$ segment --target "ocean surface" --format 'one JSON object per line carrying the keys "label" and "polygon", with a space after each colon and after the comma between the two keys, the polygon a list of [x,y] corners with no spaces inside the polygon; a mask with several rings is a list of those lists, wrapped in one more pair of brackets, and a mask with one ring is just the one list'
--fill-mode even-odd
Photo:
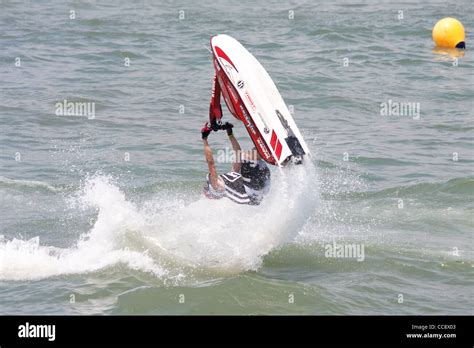
{"label": "ocean surface", "polygon": [[[0,1],[0,314],[318,314],[322,315],[417,314],[473,314],[474,275],[473,260],[474,232],[473,12],[472,1],[319,1],[186,1],[7,1]],[[272,189],[259,207],[239,206],[227,200],[209,201],[201,195],[206,171],[199,130],[207,119],[213,71],[208,38],[221,32],[233,36],[255,55],[273,78],[313,153],[305,165],[281,170],[272,167]],[[435,49],[431,37],[432,26],[445,15],[458,18],[467,29],[466,51]],[[65,101],[94,103],[94,115],[57,115],[57,104]],[[215,155],[229,146],[224,133],[212,133],[209,139]],[[365,252],[359,256],[327,254],[335,246],[354,246]],[[242,125],[236,122],[235,133],[245,149],[252,145]],[[403,114],[390,107],[404,103],[415,106]],[[217,163],[221,173],[229,169],[229,163]],[[234,121],[224,105],[224,120]]]}

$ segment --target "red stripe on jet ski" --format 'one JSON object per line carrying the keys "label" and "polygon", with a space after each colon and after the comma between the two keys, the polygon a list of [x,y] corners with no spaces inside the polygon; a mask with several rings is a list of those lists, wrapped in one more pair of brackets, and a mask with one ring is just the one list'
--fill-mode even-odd
{"label": "red stripe on jet ski", "polygon": [[228,56],[222,50],[222,49],[217,46],[215,46],[215,48],[216,52],[219,57],[223,58],[231,64],[237,72],[238,72],[237,68],[235,66]]}
{"label": "red stripe on jet ski", "polygon": [[277,146],[275,152],[276,155],[278,160],[280,159],[281,154],[282,150],[282,146],[280,142],[278,140]]}
{"label": "red stripe on jet ski", "polygon": [[270,144],[273,150],[275,150],[275,148],[277,141],[277,137],[275,132],[273,129],[272,133],[271,140]]}

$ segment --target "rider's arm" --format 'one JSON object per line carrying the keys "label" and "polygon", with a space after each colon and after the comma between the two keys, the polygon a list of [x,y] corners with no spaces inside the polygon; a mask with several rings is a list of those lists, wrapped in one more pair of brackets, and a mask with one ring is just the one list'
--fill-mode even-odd
{"label": "rider's arm", "polygon": [[230,135],[229,133],[229,139],[232,145],[233,150],[235,154],[235,160],[232,164],[232,171],[237,172],[239,173],[241,168],[241,149],[240,145],[238,141],[233,134],[232,132]]}
{"label": "rider's arm", "polygon": [[214,161],[212,151],[208,143],[207,137],[203,139],[205,157],[208,165],[210,181],[214,189],[218,189],[218,175],[216,170]]}

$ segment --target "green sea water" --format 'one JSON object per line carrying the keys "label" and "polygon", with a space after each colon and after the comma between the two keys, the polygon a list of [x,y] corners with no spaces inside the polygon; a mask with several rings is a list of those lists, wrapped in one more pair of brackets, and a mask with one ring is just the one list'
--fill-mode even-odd
{"label": "green sea water", "polygon": [[[204,1],[200,2],[168,1],[0,1],[0,314],[18,314],[469,314],[473,314],[474,149],[473,144],[473,10],[471,1],[381,1]],[[305,165],[281,171],[272,167],[272,191],[259,207],[238,206],[228,201],[207,201],[201,193],[207,169],[200,139],[200,128],[207,118],[213,70],[209,46],[209,36],[222,33],[233,36],[254,54],[272,76],[313,153]],[[459,18],[466,30],[466,52],[436,50],[430,36],[435,21],[447,16]],[[65,101],[94,103],[94,117],[56,115],[56,104]],[[333,246],[364,247],[360,258],[327,254]],[[229,146],[223,133],[212,133],[209,139],[215,154]],[[252,146],[244,129],[235,121],[235,133],[245,149]],[[383,113],[384,106],[413,105],[408,113]],[[221,173],[228,169],[229,163],[217,163]],[[225,109],[224,121],[233,118]]]}

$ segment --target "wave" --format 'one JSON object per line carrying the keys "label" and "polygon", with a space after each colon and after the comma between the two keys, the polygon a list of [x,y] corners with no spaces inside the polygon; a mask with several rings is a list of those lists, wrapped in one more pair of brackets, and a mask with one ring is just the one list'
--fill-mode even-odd
{"label": "wave", "polygon": [[413,194],[442,193],[454,193],[458,195],[467,195],[471,196],[474,192],[474,177],[464,177],[462,178],[456,178],[443,182],[419,183],[414,185],[410,185],[398,187],[390,188],[379,192],[380,194],[389,193],[396,191],[400,193],[407,194]]}
{"label": "wave", "polygon": [[474,178],[470,177],[464,177],[462,178],[456,178],[443,182],[426,182],[409,185],[403,185],[386,188],[376,191],[359,191],[349,190],[349,192],[338,190],[333,196],[334,198],[343,199],[352,198],[371,199],[391,197],[414,196],[421,198],[431,199],[431,194],[453,194],[458,198],[465,197],[470,198],[474,193]]}
{"label": "wave", "polygon": [[[67,248],[60,248],[42,243],[42,236],[26,240],[0,236],[0,280],[27,280],[100,271],[106,268],[124,266],[128,269],[147,273],[160,282],[173,284],[206,279],[261,269],[263,262],[271,264],[275,254],[285,258],[292,265],[295,252],[311,255],[323,245],[335,240],[368,244],[372,250],[386,247],[400,251],[404,246],[395,233],[391,238],[380,229],[399,229],[398,220],[403,211],[393,210],[395,202],[381,202],[379,198],[414,195],[416,199],[440,193],[472,194],[474,178],[459,178],[440,183],[424,183],[398,186],[373,192],[367,190],[359,179],[345,174],[331,176],[332,182],[320,181],[313,166],[309,164],[283,170],[273,170],[272,187],[268,196],[259,207],[237,205],[226,199],[215,201],[196,196],[199,188],[195,183],[160,187],[158,194],[155,186],[145,188],[145,192],[133,190],[127,195],[119,188],[119,183],[111,177],[101,174],[85,179],[81,187],[68,198],[69,210],[91,221],[91,227]],[[455,209],[443,211],[410,205],[410,213],[418,224],[431,226],[440,219],[463,218],[463,214]],[[30,185],[34,187],[49,187],[46,183],[31,181],[18,181],[1,178],[0,183],[7,185]],[[320,201],[320,196],[329,195],[329,200]],[[367,206],[367,201],[375,200],[377,204]],[[354,188],[365,188],[357,193]],[[314,261],[318,263],[321,257],[316,257]]]}
{"label": "wave", "polygon": [[88,212],[95,221],[92,228],[84,234],[70,248],[59,248],[42,244],[39,236],[28,240],[0,238],[0,280],[29,280],[63,275],[93,272],[116,265],[124,265],[131,269],[149,273],[165,281],[179,281],[192,276],[197,272],[232,273],[258,269],[261,265],[263,256],[294,239],[318,205],[319,196],[314,167],[308,165],[273,171],[272,186],[268,196],[259,207],[238,205],[226,199],[214,201],[203,198],[192,201],[166,194],[159,194],[141,204],[129,201],[112,178],[101,175],[86,179],[81,189],[68,200],[72,208]]}
{"label": "wave", "polygon": [[133,251],[120,243],[121,234],[129,228],[129,224],[136,216],[136,212],[132,204],[127,202],[122,192],[105,177],[97,177],[86,182],[81,194],[76,197],[77,201],[72,204],[79,209],[85,209],[90,206],[98,206],[97,220],[91,230],[80,237],[75,246],[68,248],[58,248],[53,246],[41,245],[39,236],[26,240],[17,239],[7,240],[4,236],[0,236],[0,280],[27,280],[40,279],[53,276],[93,272],[117,264],[124,264],[132,269],[150,272],[158,276],[165,275],[166,271],[154,263],[151,257],[145,252]]}
{"label": "wave", "polygon": [[0,177],[0,187],[3,186],[5,187],[24,188],[41,189],[53,192],[58,192],[62,190],[47,183],[41,181],[27,180],[15,179],[11,179],[1,176]]}

